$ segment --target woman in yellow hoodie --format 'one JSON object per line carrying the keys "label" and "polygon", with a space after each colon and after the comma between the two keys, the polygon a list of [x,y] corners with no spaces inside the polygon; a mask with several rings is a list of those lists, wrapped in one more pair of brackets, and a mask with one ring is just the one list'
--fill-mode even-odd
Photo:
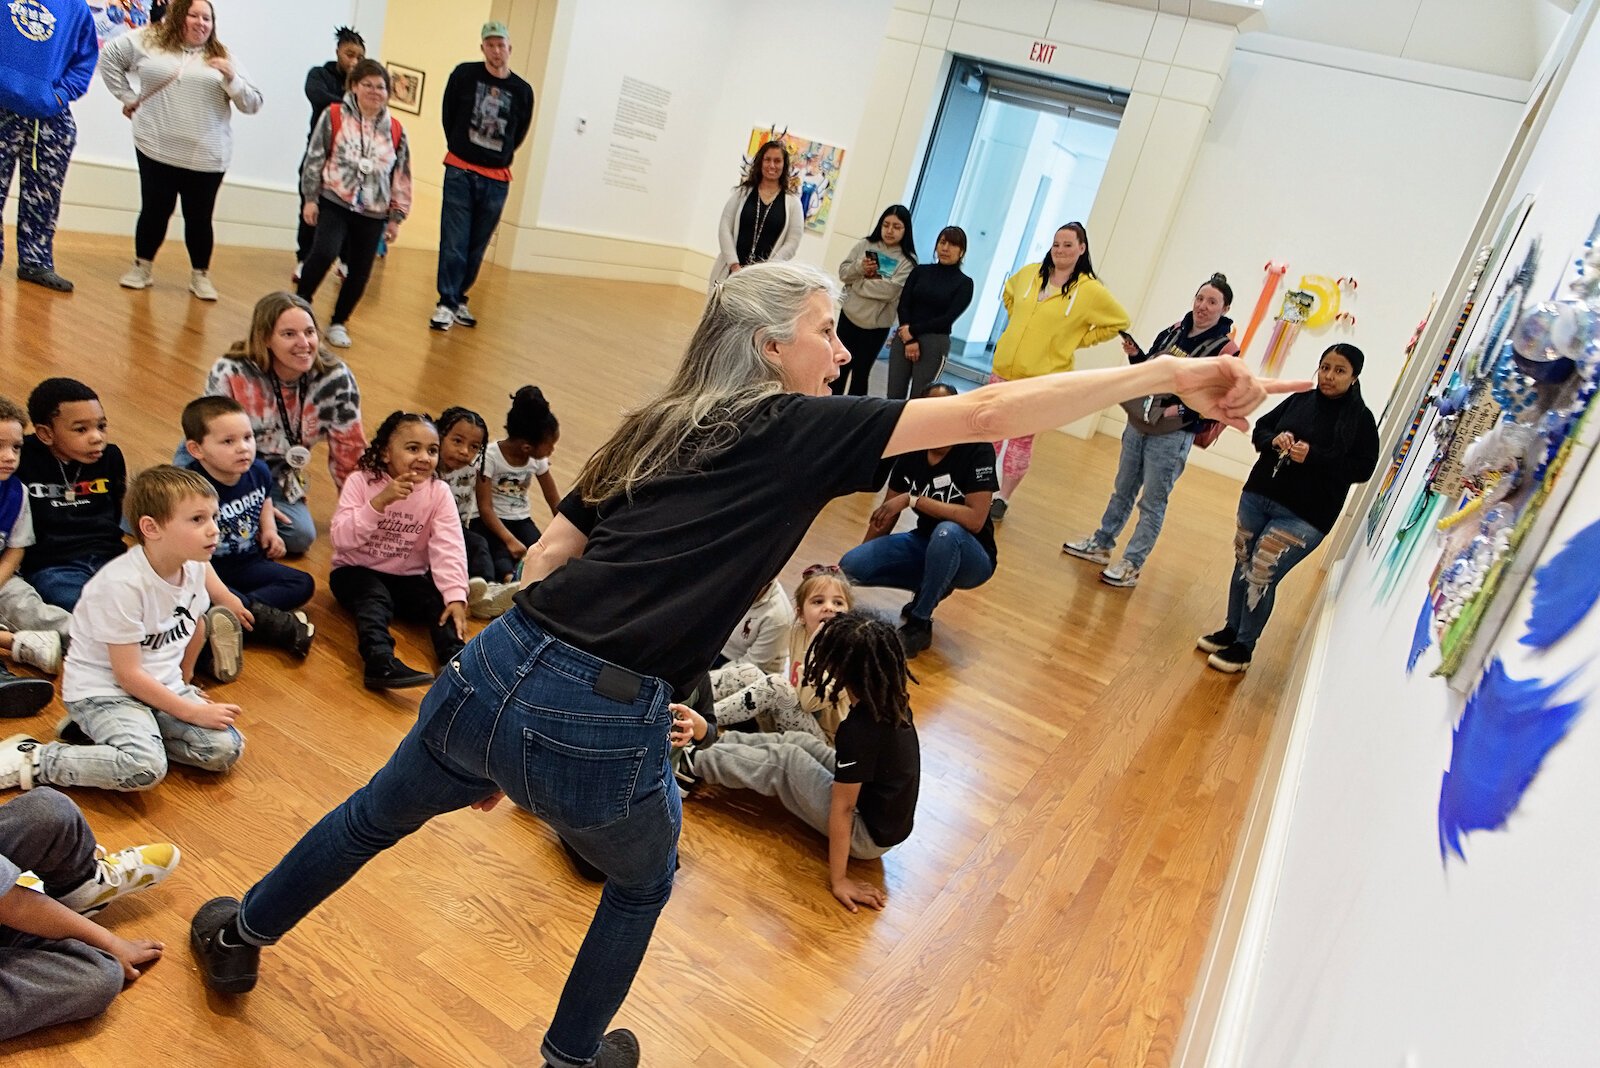
{"label": "woman in yellow hoodie", "polygon": [[[1094,274],[1086,231],[1081,223],[1071,221],[1056,230],[1051,248],[1037,267],[1031,265],[1018,271],[1007,282],[1001,295],[1010,319],[997,344],[990,383],[1073,370],[1076,351],[1113,338],[1130,325],[1127,313]],[[1001,489],[991,504],[991,519],[1004,520],[1008,502],[1029,467],[1033,439],[1031,435],[994,443],[997,455],[1003,453]]]}

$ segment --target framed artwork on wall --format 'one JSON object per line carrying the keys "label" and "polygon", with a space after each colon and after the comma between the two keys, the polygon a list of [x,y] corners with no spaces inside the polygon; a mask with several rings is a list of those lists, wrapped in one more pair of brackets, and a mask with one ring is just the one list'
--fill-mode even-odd
{"label": "framed artwork on wall", "polygon": [[425,72],[396,63],[391,62],[386,64],[391,84],[389,104],[392,108],[414,114],[421,114],[425,78]]}

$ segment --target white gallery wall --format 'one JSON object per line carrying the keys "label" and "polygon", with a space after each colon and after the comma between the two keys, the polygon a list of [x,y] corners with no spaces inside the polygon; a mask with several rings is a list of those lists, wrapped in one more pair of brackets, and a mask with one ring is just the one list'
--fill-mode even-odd
{"label": "white gallery wall", "polygon": [[[1224,1029],[1201,1062],[1207,1065],[1450,1068],[1600,1064],[1600,852],[1594,848],[1595,818],[1600,806],[1600,672],[1592,654],[1600,645],[1600,613],[1593,612],[1548,654],[1533,654],[1518,644],[1529,614],[1529,591],[1512,588],[1515,607],[1494,648],[1512,677],[1554,681],[1572,673],[1561,700],[1583,699],[1588,706],[1550,755],[1503,830],[1466,835],[1464,861],[1442,862],[1437,820],[1439,791],[1464,699],[1427,674],[1437,653],[1426,654],[1413,677],[1405,674],[1407,650],[1439,546],[1429,541],[1391,599],[1381,601],[1378,558],[1400,520],[1392,515],[1374,550],[1357,540],[1335,602],[1322,671],[1310,679],[1290,746],[1291,757],[1276,791],[1268,837],[1286,844],[1279,864],[1265,859],[1250,891],[1250,909],[1262,919],[1259,939],[1247,939],[1234,962],[1228,996],[1237,1026]],[[1592,30],[1593,4],[1586,0],[1573,18],[1588,34],[1520,176],[1514,175],[1504,200],[1537,199],[1510,260],[1519,262],[1530,239],[1540,237],[1546,249],[1531,291],[1542,298],[1555,293],[1600,211],[1600,190],[1591,168],[1592,102],[1600,96],[1600,34]],[[1542,559],[1600,516],[1600,468],[1581,469],[1592,449],[1579,448],[1564,475],[1573,490]],[[1443,291],[1451,279],[1437,274],[1430,283]],[[1294,635],[1268,633],[1267,640],[1293,641]]]}

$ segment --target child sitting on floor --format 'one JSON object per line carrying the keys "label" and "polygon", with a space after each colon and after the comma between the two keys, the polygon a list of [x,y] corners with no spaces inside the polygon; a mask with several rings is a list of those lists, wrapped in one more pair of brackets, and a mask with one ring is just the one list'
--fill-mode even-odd
{"label": "child sitting on floor", "polygon": [[[0,648],[15,661],[55,675],[60,669],[63,637],[67,634],[71,613],[42,601],[32,586],[16,574],[26,548],[35,543],[29,497],[20,479],[14,478],[23,448],[26,414],[10,399],[0,397],[0,629]],[[54,687],[45,680],[17,676],[0,665],[0,718],[34,715],[54,697]]]}
{"label": "child sitting on floor", "polygon": [[[906,687],[909,674],[898,632],[888,624],[853,612],[832,617],[820,630],[805,654],[802,680],[833,700],[847,698],[851,706],[836,735],[836,751],[806,732],[758,734],[722,732],[713,746],[683,750],[683,777],[715,785],[750,789],[778,798],[788,810],[828,837],[828,878],[833,896],[852,913],[861,905],[881,910],[887,898],[881,889],[849,878],[848,859],[877,859],[910,836],[920,785],[920,750]],[[705,718],[688,706],[675,704],[672,743],[680,748],[701,740],[707,732]]]}
{"label": "child sitting on floor", "polygon": [[389,626],[395,616],[428,624],[438,665],[447,664],[465,644],[467,572],[461,525],[450,490],[436,476],[440,443],[434,424],[426,415],[397,411],[386,418],[358,463],[358,471],[346,481],[330,528],[334,549],[329,585],[336,599],[355,617],[359,651],[365,665],[363,683],[368,689],[383,690],[427,685],[434,675],[407,665],[395,657],[395,644]]}
{"label": "child sitting on floor", "polygon": [[541,533],[531,519],[529,496],[532,484],[536,479],[552,516],[556,514],[562,498],[550,473],[550,457],[560,437],[559,425],[541,389],[527,384],[515,393],[505,424],[507,436],[487,446],[477,492],[478,514],[470,528],[485,538],[489,546],[497,582],[512,582],[526,549],[537,541]]}
{"label": "child sitting on floor", "polygon": [[48,784],[128,791],[148,790],[164,779],[171,761],[221,773],[233,765],[242,753],[243,739],[234,724],[242,710],[235,704],[213,702],[190,681],[206,635],[213,595],[229,596],[207,564],[218,540],[216,494],[209,483],[195,471],[160,465],[139,473],[128,490],[128,516],[139,543],[96,573],[85,586],[72,620],[71,640],[62,681],[62,695],[75,736],[90,744],[45,743],[19,733],[0,742],[0,789]]}

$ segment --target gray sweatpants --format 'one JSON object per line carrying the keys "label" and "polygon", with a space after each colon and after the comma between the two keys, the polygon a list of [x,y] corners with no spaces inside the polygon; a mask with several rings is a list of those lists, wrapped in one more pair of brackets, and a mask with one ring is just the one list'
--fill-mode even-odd
{"label": "gray sweatpants", "polygon": [[[785,808],[824,835],[828,834],[836,753],[826,742],[809,734],[795,731],[780,733],[720,732],[715,744],[693,755],[693,772],[707,783],[754,790],[767,796],[776,796]],[[875,859],[889,850],[873,841],[858,811],[853,818],[850,855],[857,859]]]}
{"label": "gray sweatpants", "polygon": [[53,631],[64,636],[68,633],[71,615],[67,610],[44,602],[31,585],[20,577],[14,576],[0,586],[0,628],[9,631]]}
{"label": "gray sweatpants", "polygon": [[[0,926],[0,1042],[54,1024],[93,1017],[104,1011],[124,986],[122,966],[110,955],[76,940],[48,940]],[[56,896],[76,888],[95,874],[95,837],[75,805],[62,794],[42,786],[0,806],[0,855],[21,870],[31,870],[41,878],[46,892]]]}

